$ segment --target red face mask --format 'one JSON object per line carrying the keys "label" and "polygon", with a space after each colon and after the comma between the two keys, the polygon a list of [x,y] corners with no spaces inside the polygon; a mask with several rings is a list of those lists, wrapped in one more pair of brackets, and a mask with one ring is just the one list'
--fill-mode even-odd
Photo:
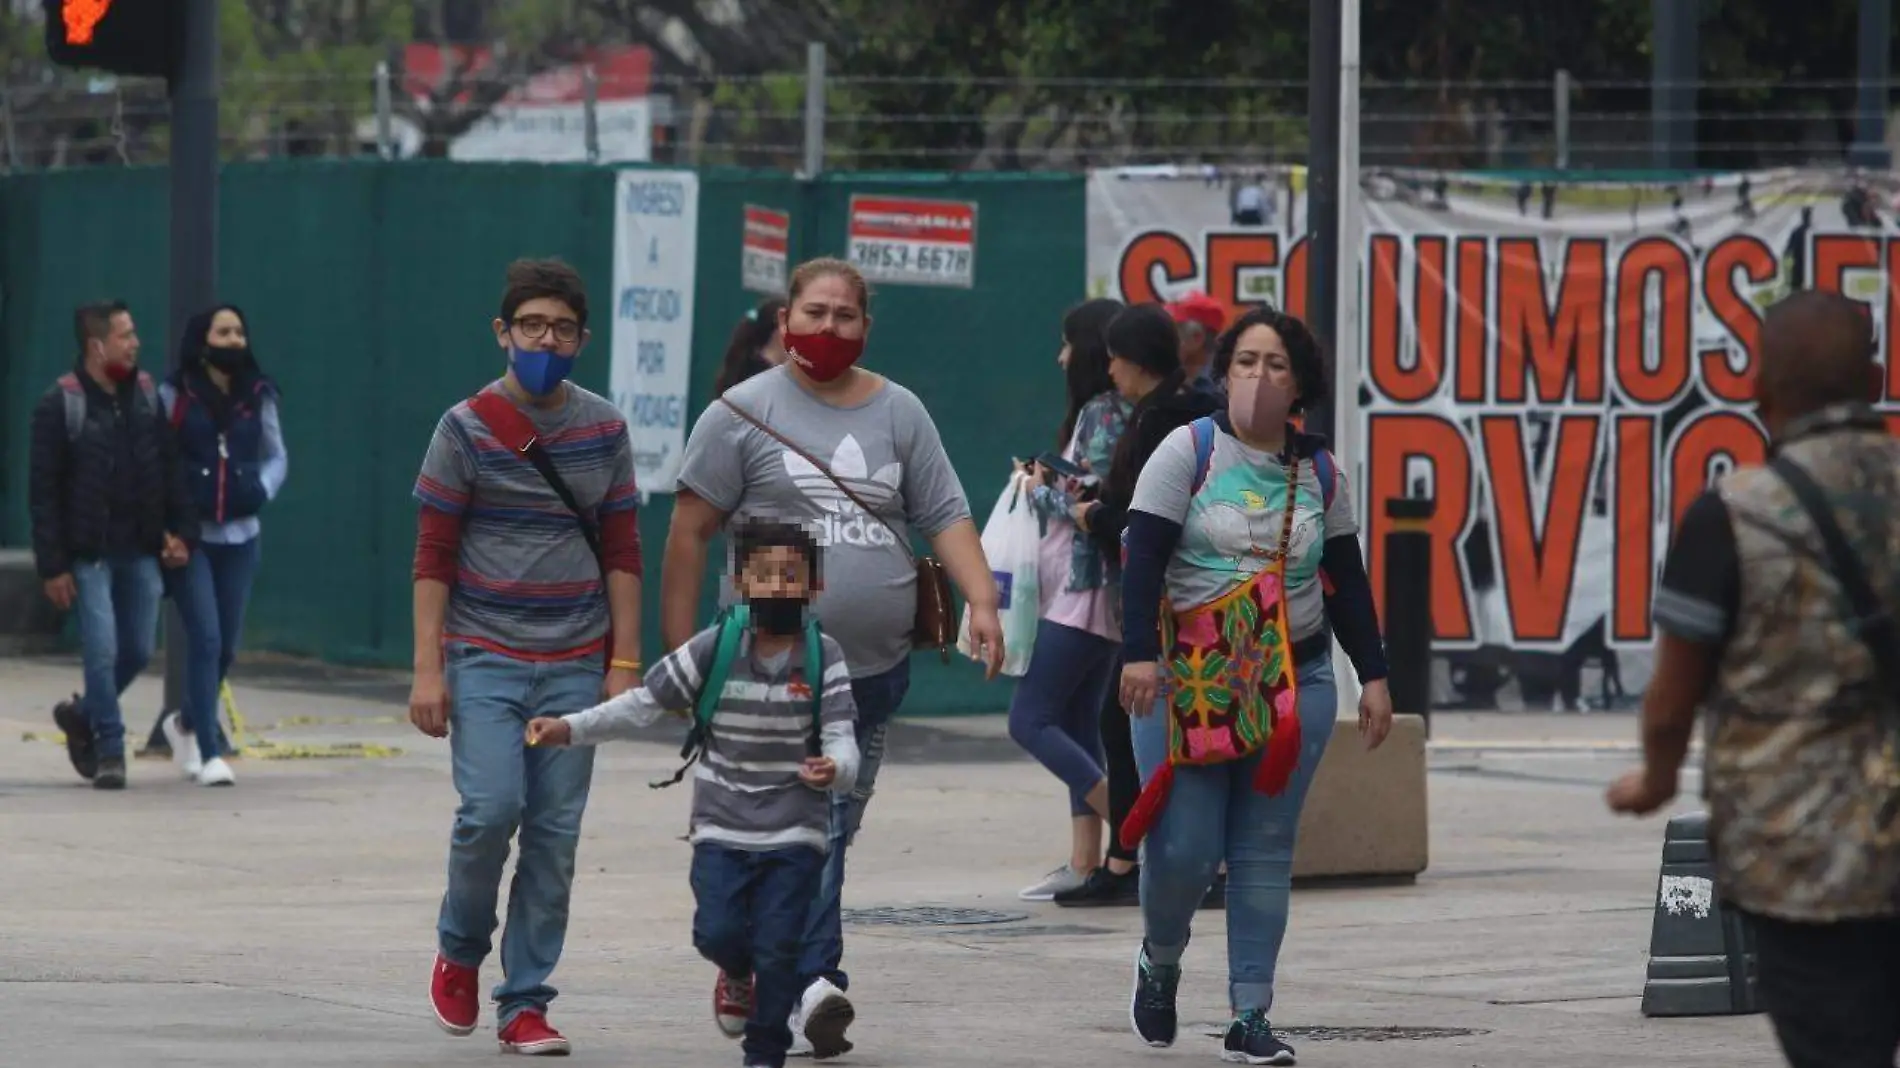
{"label": "red face mask", "polygon": [[854,365],[861,356],[865,346],[865,338],[844,338],[832,333],[798,334],[787,332],[783,336],[783,344],[789,358],[817,382],[827,382],[837,379]]}
{"label": "red face mask", "polygon": [[107,363],[103,369],[106,376],[116,382],[124,382],[129,380],[137,374],[137,364],[128,362],[124,363],[114,362]]}

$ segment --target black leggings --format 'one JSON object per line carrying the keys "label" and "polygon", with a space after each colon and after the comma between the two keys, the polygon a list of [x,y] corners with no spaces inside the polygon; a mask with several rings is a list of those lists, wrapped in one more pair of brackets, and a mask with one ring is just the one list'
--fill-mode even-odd
{"label": "black leggings", "polygon": [[1112,664],[1111,679],[1101,710],[1101,742],[1106,770],[1110,819],[1107,829],[1107,857],[1135,864],[1138,858],[1135,851],[1123,849],[1119,840],[1119,829],[1132,810],[1139,796],[1141,785],[1133,749],[1129,714],[1120,704],[1119,685],[1121,664],[1118,656]]}

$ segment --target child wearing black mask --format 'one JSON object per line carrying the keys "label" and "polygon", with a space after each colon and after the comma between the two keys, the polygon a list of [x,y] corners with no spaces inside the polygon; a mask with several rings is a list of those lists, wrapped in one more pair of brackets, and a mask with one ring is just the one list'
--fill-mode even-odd
{"label": "child wearing black mask", "polygon": [[787,1022],[801,992],[798,967],[810,899],[817,893],[828,846],[829,806],[825,792],[844,793],[855,787],[859,762],[849,672],[839,645],[819,630],[807,607],[820,587],[818,544],[795,525],[755,521],[741,526],[734,535],[734,585],[743,602],[650,668],[643,685],[595,707],[559,718],[536,718],[527,725],[528,745],[584,745],[632,737],[667,711],[693,719],[684,754],[695,768],[690,838],[694,849],[691,878],[697,904],[692,933],[696,949],[721,969],[714,993],[715,1022],[727,1037],[742,1038],[745,1068],[782,1068],[793,1037]]}

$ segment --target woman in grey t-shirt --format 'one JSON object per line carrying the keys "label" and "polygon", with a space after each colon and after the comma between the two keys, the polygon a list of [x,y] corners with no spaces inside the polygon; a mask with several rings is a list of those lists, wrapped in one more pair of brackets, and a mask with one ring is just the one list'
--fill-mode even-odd
{"label": "woman in grey t-shirt", "polygon": [[[931,418],[915,394],[883,376],[856,366],[871,324],[868,286],[854,266],[825,258],[803,264],[791,274],[787,304],[778,314],[787,361],[733,387],[694,423],[683,458],[662,572],[662,631],[667,647],[680,647],[700,626],[697,616],[710,543],[728,522],[757,516],[798,523],[813,531],[823,547],[823,591],[813,604],[826,632],[841,645],[852,676],[861,764],[856,789],[833,800],[830,855],[821,892],[813,904],[800,970],[804,993],[791,1023],[821,1058],[851,1049],[842,1036],[854,1013],[844,994],[840,905],[845,852],[862,818],[882,761],[884,732],[907,691],[917,593],[914,561],[906,550],[913,528],[922,534],[969,605],[973,646],[994,678],[1004,654],[997,590],[964,494]],[[746,418],[746,414],[798,446],[792,450]]]}

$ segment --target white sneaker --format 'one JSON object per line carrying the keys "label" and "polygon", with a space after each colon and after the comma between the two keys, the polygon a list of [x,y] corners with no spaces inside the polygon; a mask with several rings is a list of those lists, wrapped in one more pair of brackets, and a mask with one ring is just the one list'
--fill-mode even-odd
{"label": "white sneaker", "polygon": [[1077,872],[1067,863],[1050,873],[1041,880],[1021,890],[1018,895],[1020,900],[1037,902],[1053,900],[1056,894],[1079,888],[1086,882],[1086,876]]}
{"label": "white sneaker", "polygon": [[235,777],[228,763],[221,757],[215,757],[208,761],[204,762],[196,780],[200,786],[229,786],[234,784]]}
{"label": "white sneaker", "polygon": [[203,763],[195,736],[184,729],[181,712],[171,712],[161,720],[161,728],[171,749],[174,761],[187,779],[197,779],[201,774]]}
{"label": "white sneaker", "polygon": [[790,1023],[794,1038],[793,1050],[803,1056],[801,1048],[808,1046],[812,1058],[822,1060],[850,1052],[854,1046],[843,1034],[855,1019],[855,1010],[843,991],[827,979],[817,979],[807,987],[794,1010]]}

